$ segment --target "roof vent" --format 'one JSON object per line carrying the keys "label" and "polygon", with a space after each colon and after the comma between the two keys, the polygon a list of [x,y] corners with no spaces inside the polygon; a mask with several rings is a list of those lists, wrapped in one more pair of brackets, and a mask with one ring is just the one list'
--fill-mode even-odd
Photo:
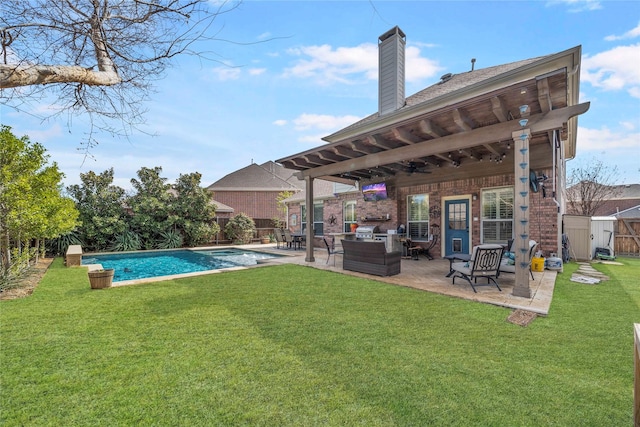
{"label": "roof vent", "polygon": [[440,84],[444,83],[450,80],[453,76],[453,74],[452,73],[448,73],[441,76],[441,81],[438,83]]}

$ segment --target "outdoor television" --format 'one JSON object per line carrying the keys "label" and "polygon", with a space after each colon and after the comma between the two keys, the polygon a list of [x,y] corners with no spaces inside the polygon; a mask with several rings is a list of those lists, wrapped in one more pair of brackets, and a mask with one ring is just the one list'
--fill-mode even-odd
{"label": "outdoor television", "polygon": [[383,200],[387,199],[387,190],[386,185],[383,181],[382,183],[368,184],[362,186],[362,190],[363,196],[365,201],[374,201]]}

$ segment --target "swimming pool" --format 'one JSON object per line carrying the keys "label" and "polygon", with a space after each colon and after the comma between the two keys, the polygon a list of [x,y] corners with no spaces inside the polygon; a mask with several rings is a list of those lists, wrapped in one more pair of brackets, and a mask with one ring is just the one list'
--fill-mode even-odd
{"label": "swimming pool", "polygon": [[115,269],[113,282],[117,282],[156,277],[223,269],[235,267],[256,265],[260,260],[280,257],[280,255],[233,248],[231,249],[192,250],[147,251],[111,254],[86,255],[82,257],[82,264],[101,264],[104,269]]}

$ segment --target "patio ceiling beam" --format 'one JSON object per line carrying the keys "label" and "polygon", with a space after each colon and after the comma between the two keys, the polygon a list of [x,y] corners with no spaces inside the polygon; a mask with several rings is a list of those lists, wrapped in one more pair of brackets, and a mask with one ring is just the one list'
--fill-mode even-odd
{"label": "patio ceiling beam", "polygon": [[416,136],[405,130],[400,128],[393,128],[392,131],[396,140],[400,141],[407,144],[414,144],[423,140],[417,136]]}
{"label": "patio ceiling beam", "polygon": [[375,146],[379,147],[386,150],[388,149],[392,149],[393,148],[382,136],[378,134],[374,134],[367,137],[368,142],[372,145]]}
{"label": "patio ceiling beam", "polygon": [[446,131],[428,119],[420,120],[419,125],[420,132],[424,134],[433,138],[439,138],[447,135]]}
{"label": "patio ceiling beam", "polygon": [[[423,157],[470,148],[479,145],[483,145],[510,138],[511,134],[521,128],[517,120],[506,122],[484,127],[465,132],[454,134],[401,147],[391,150],[366,155],[361,157],[302,171],[303,176],[319,177],[344,173],[361,169],[365,169],[418,157]],[[590,108],[590,102],[584,103],[553,110],[545,114],[538,114],[530,116],[528,125],[532,133],[539,133],[562,128],[571,118],[584,113]]]}
{"label": "patio ceiling beam", "polygon": [[463,111],[457,108],[452,111],[454,121],[460,130],[464,132],[473,130],[475,126],[471,118]]}
{"label": "patio ceiling beam", "polygon": [[[538,80],[537,83],[538,101],[540,106],[543,113],[550,111],[553,107],[550,93],[549,82],[549,77]],[[553,139],[552,131],[548,131],[548,136],[551,146]]]}
{"label": "patio ceiling beam", "polygon": [[552,103],[550,93],[548,77],[537,81],[538,101],[540,106],[543,113],[549,112],[552,108]]}
{"label": "patio ceiling beam", "polygon": [[489,151],[493,154],[496,155],[500,155],[500,153],[496,150],[495,150],[491,144],[484,144],[483,146]]}
{"label": "patio ceiling beam", "polygon": [[345,156],[340,156],[335,154],[335,153],[327,151],[321,151],[317,153],[317,154],[320,159],[328,161],[333,163],[339,161],[344,160]]}
{"label": "patio ceiling beam", "polygon": [[491,97],[492,111],[496,118],[501,122],[508,122],[508,110],[501,100],[496,96],[492,98]]}

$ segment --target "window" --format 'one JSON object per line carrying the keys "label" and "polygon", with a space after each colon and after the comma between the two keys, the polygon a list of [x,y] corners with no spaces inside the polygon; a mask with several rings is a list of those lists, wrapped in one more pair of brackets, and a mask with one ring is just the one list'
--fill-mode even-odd
{"label": "window", "polygon": [[513,187],[496,188],[482,191],[482,221],[481,225],[482,243],[504,243],[513,238],[513,217],[514,191]]}
{"label": "window", "polygon": [[343,215],[344,221],[343,232],[351,232],[351,224],[357,224],[356,207],[356,201],[352,200],[353,201],[344,201],[344,210]]}
{"label": "window", "polygon": [[[324,230],[323,227],[324,223],[323,214],[323,202],[319,202],[314,204],[314,212],[313,210],[314,217],[313,230],[315,236],[320,236],[324,234]],[[307,224],[306,205],[303,204],[301,207],[301,213],[302,219],[301,221],[302,227],[303,234],[306,230]]]}
{"label": "window", "polygon": [[429,231],[429,204],[428,195],[423,194],[421,195],[410,195],[407,199],[408,213],[407,236],[414,240],[427,240]]}

